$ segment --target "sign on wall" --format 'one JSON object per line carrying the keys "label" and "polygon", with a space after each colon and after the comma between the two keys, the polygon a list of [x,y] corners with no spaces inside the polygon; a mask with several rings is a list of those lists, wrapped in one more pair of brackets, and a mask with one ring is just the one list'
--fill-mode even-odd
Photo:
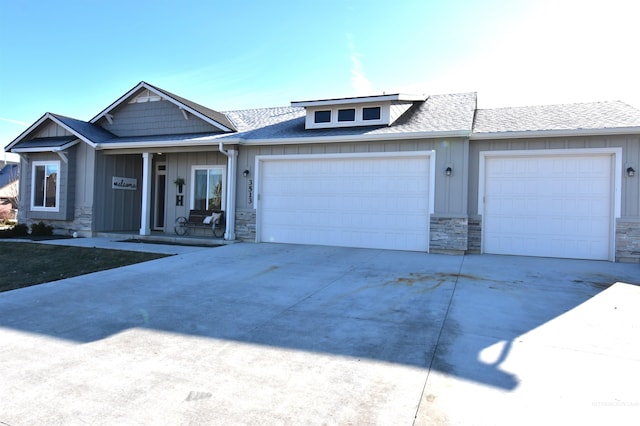
{"label": "sign on wall", "polygon": [[133,178],[117,177],[113,176],[112,179],[112,189],[129,190],[137,190],[137,179]]}

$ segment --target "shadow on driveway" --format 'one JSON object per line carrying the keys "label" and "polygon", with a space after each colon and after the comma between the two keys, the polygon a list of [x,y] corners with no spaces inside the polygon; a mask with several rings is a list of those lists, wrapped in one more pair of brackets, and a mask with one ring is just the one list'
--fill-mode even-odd
{"label": "shadow on driveway", "polygon": [[[419,253],[327,247],[261,244],[236,244],[172,257],[0,294],[0,326],[82,343],[98,341],[132,328],[144,328],[166,332],[382,361],[435,370],[506,390],[514,389],[519,383],[516,377],[500,368],[514,339],[579,305],[617,281],[631,281],[638,276],[638,265],[569,260],[497,256],[450,256]],[[502,351],[490,362],[482,361],[479,356],[483,349],[502,343]]]}

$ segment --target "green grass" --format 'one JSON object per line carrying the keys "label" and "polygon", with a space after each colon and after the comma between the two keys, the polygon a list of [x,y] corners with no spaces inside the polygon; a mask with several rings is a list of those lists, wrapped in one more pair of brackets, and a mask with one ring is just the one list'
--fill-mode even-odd
{"label": "green grass", "polygon": [[90,273],[161,258],[168,255],[160,254],[91,248],[86,248],[30,243],[0,242],[0,292],[6,291]]}

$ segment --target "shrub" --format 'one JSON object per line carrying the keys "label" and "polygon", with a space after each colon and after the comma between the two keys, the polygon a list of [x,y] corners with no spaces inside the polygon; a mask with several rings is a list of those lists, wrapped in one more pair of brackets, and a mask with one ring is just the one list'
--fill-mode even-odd
{"label": "shrub", "polygon": [[26,224],[17,224],[11,228],[0,231],[0,238],[11,238],[16,237],[27,236],[29,228]]}
{"label": "shrub", "polygon": [[31,235],[34,236],[49,236],[53,235],[53,226],[48,225],[42,222],[40,222],[36,224],[35,223],[31,225]]}

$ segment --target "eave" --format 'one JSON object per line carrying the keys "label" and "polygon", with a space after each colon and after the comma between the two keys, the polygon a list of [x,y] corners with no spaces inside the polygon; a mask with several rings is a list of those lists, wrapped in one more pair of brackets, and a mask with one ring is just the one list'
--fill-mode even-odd
{"label": "eave", "polygon": [[354,135],[327,136],[287,138],[244,139],[240,138],[240,145],[244,145],[248,146],[255,145],[276,145],[299,144],[338,143],[361,142],[390,141],[424,139],[445,138],[469,138],[470,132],[465,130],[455,130],[453,131],[433,131],[419,132],[393,133]]}
{"label": "eave", "polygon": [[631,134],[640,134],[640,127],[637,126],[633,127],[606,128],[592,129],[572,129],[550,130],[517,131],[505,132],[485,132],[471,133],[470,140],[516,139],[560,137],[591,136],[624,135]]}

